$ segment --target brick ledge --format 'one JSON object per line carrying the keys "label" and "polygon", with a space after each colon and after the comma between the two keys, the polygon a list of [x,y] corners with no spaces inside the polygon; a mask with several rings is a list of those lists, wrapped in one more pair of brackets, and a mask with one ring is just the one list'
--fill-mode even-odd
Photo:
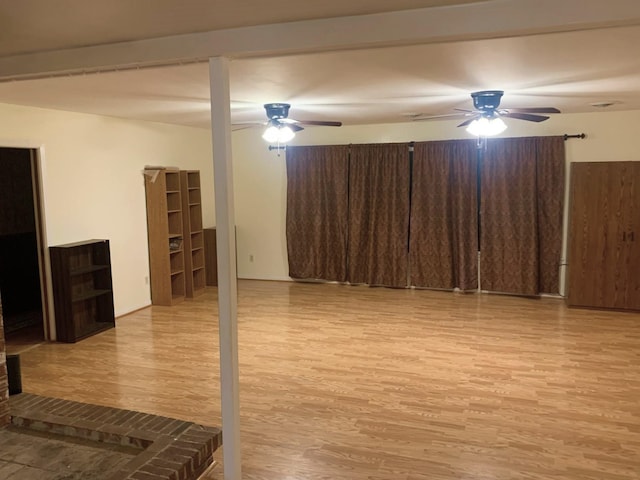
{"label": "brick ledge", "polygon": [[8,398],[12,424],[19,427],[55,433],[83,439],[138,448],[141,452],[107,480],[196,480],[213,462],[212,454],[222,445],[222,434],[220,429],[175,419],[138,412],[22,393]]}

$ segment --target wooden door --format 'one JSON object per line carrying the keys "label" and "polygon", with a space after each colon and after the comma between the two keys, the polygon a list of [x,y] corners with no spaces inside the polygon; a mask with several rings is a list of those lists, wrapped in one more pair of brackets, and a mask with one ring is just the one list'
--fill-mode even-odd
{"label": "wooden door", "polygon": [[630,179],[630,184],[627,190],[628,194],[628,199],[626,203],[626,208],[625,223],[627,227],[623,235],[623,239],[627,251],[626,258],[627,281],[626,296],[626,304],[627,308],[635,310],[640,310],[640,162],[629,162],[628,176]]}
{"label": "wooden door", "polygon": [[609,308],[627,308],[629,250],[628,245],[623,239],[626,230],[631,181],[629,173],[630,162],[598,162],[594,163],[572,163],[571,176],[570,221],[568,267],[568,301],[570,305]]}

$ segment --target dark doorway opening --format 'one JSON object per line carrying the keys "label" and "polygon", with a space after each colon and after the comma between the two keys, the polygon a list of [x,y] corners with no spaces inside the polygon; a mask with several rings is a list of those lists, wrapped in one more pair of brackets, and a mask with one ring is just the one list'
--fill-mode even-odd
{"label": "dark doorway opening", "polygon": [[0,148],[0,294],[2,301],[5,335],[8,346],[13,343],[31,343],[44,340],[44,333],[41,270],[39,259],[37,208],[36,202],[37,194],[37,182],[35,152],[29,149],[13,148]]}

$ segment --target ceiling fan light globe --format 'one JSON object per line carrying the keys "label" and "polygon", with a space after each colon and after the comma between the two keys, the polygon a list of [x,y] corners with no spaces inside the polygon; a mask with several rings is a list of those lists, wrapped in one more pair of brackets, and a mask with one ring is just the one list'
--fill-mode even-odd
{"label": "ceiling fan light globe", "polygon": [[501,118],[490,118],[482,117],[470,123],[466,129],[467,132],[475,136],[482,137],[486,137],[498,135],[506,130],[507,126]]}
{"label": "ceiling fan light globe", "polygon": [[289,126],[285,125],[279,128],[279,137],[278,139],[279,143],[284,143],[288,142],[294,138],[295,137],[295,133]]}
{"label": "ceiling fan light globe", "polygon": [[269,143],[285,143],[290,141],[295,137],[295,133],[289,126],[285,125],[270,125],[265,131],[262,136],[263,139]]}
{"label": "ceiling fan light globe", "polygon": [[278,141],[279,131],[278,127],[273,125],[270,125],[264,132],[262,136],[263,139],[269,143],[274,143]]}

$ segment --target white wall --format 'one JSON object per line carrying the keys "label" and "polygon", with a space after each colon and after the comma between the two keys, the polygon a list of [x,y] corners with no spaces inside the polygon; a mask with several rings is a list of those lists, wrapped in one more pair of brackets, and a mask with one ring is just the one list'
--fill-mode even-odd
{"label": "white wall", "polygon": [[[288,280],[285,228],[286,202],[286,173],[284,152],[279,157],[276,151],[269,151],[258,130],[246,129],[234,133],[233,151],[235,184],[236,218],[238,237],[238,277],[244,278]],[[589,137],[584,140],[569,140],[566,144],[567,162],[580,161],[640,161],[640,143],[637,139],[637,127],[640,123],[640,111],[602,112],[587,114],[564,114],[552,116],[551,120],[538,124],[507,119],[509,127],[502,136],[535,136],[586,133]],[[398,124],[358,126],[334,128],[326,127],[311,127],[299,133],[292,145],[306,145],[423,141],[470,137],[464,130],[456,127],[457,121],[431,121]],[[249,261],[249,255],[253,255],[253,262]]]}
{"label": "white wall", "polygon": [[141,172],[145,165],[159,165],[201,170],[203,189],[203,212],[205,225],[214,225],[212,157],[209,130],[180,127],[156,123],[131,121],[107,117],[0,104],[0,146],[42,147],[43,155],[41,169],[47,245],[55,245],[95,238],[110,239],[115,309],[116,315],[121,315],[150,304],[150,290],[144,279],[149,275],[144,181]]}

